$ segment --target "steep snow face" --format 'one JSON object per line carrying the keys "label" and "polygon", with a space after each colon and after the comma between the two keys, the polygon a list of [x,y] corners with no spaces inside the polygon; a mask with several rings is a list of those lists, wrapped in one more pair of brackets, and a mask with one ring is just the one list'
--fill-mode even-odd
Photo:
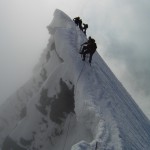
{"label": "steep snow face", "polygon": [[[30,150],[34,149],[41,150],[71,150],[131,150],[146,150],[150,149],[150,123],[131,97],[127,92],[108,67],[98,53],[95,53],[93,57],[92,66],[89,65],[87,59],[83,62],[79,53],[80,45],[86,41],[86,37],[68,16],[60,10],[56,10],[54,13],[54,17],[52,23],[47,27],[51,35],[49,42],[41,57],[40,63],[36,66],[35,71],[36,82],[32,83],[32,86],[26,86],[26,88],[31,90],[33,85],[37,88],[36,89],[28,100],[24,99],[24,107],[21,107],[16,104],[19,103],[15,101],[14,105],[9,113],[17,106],[21,109],[25,107],[26,109],[22,111],[22,118],[13,120],[10,115],[5,117],[4,110],[0,112],[3,118],[0,120],[3,128],[0,132],[0,138],[2,139],[1,150]],[[15,117],[20,113],[17,110],[17,114],[13,113],[11,114]],[[6,105],[5,110],[8,106],[11,108],[8,102]],[[11,125],[11,121],[13,121],[13,125]],[[9,121],[8,125],[5,124]]]}

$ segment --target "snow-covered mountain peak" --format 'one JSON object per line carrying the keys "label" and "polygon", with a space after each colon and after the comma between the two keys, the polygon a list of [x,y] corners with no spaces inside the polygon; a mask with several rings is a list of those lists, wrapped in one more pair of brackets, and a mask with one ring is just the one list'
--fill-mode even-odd
{"label": "snow-covered mountain peak", "polygon": [[54,34],[57,29],[60,28],[72,28],[76,25],[74,25],[71,18],[68,18],[70,17],[65,14],[65,13],[58,9],[56,9],[54,13],[54,17],[51,23],[48,27],[49,32],[50,34]]}
{"label": "snow-covered mountain peak", "polygon": [[51,24],[47,27],[51,35],[49,42],[41,57],[40,61],[35,68],[33,78],[5,102],[0,108],[0,142],[2,150],[53,150],[137,150],[150,150],[150,122],[143,113],[122,85],[117,79],[97,52],[93,56],[92,66],[90,66],[87,60],[83,62],[79,53],[80,45],[86,41],[87,39],[85,35],[65,13],[57,9],[54,13],[54,17]]}

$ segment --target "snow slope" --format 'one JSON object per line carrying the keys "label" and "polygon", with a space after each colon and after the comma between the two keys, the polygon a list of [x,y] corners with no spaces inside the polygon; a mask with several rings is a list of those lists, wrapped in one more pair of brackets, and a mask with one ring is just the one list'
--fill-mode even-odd
{"label": "snow slope", "polygon": [[[24,98],[27,97],[21,94],[22,102],[18,102],[16,99],[16,94],[4,103],[0,108],[0,122],[1,126],[0,129],[1,149],[4,150],[81,150],[150,150],[150,122],[111,71],[97,52],[93,56],[92,66],[89,65],[87,60],[83,62],[79,53],[80,45],[87,40],[85,36],[68,16],[58,9],[54,13],[54,17],[51,24],[47,27],[51,35],[49,42],[41,57],[40,63],[36,66],[34,77],[34,83],[32,78],[25,87],[27,91],[32,91],[32,95],[28,98]],[[26,110],[22,118],[16,117],[25,106]],[[19,109],[15,110],[16,106]],[[7,114],[5,112],[7,108]]]}

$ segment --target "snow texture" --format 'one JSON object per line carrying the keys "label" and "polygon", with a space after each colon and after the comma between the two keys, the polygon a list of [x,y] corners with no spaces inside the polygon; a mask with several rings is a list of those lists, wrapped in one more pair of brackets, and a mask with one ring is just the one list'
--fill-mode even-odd
{"label": "snow texture", "polygon": [[47,45],[42,55],[39,63],[35,68],[33,78],[0,106],[0,146],[1,150],[68,150],[150,150],[150,122],[137,105],[122,85],[117,79],[97,52],[93,56],[92,66],[90,66],[87,59],[83,62],[79,53],[80,45],[88,40],[86,37],[69,17],[63,12],[57,9],[54,13],[54,17],[51,24],[47,27],[51,36]]}

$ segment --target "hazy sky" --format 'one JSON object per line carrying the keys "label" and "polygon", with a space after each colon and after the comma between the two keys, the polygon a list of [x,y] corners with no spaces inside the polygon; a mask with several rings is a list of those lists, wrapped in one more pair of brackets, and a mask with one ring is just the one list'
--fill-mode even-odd
{"label": "hazy sky", "polygon": [[144,111],[146,115],[150,118],[150,66],[150,1],[148,0],[81,0],[17,0],[0,0],[0,101],[4,100],[31,77],[33,66],[37,63],[41,53],[46,46],[48,42],[49,35],[46,26],[49,25],[53,17],[53,13],[56,8],[60,9],[66,13],[72,18],[76,16],[81,16],[83,22],[90,24],[87,34],[93,36],[96,40],[99,52],[107,63],[135,100]]}

